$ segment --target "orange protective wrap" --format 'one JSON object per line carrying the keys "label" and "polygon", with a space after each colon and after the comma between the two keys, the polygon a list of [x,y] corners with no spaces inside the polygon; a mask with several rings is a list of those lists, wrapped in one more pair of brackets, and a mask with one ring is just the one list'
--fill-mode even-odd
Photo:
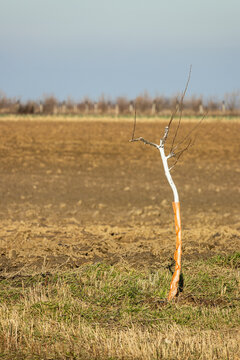
{"label": "orange protective wrap", "polygon": [[176,250],[174,255],[175,265],[175,269],[171,282],[170,287],[170,291],[168,296],[168,300],[171,300],[177,295],[181,269],[181,261],[182,247],[181,228],[180,207],[180,203],[178,202],[173,202],[173,207],[175,219],[176,239]]}

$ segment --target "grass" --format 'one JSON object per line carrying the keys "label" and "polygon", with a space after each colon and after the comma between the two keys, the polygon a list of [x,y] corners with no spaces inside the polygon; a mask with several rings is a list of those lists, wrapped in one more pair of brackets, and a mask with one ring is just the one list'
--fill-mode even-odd
{"label": "grass", "polygon": [[[116,116],[113,114],[74,114],[14,114],[0,113],[0,120],[26,121],[64,121],[68,120],[75,121],[99,121],[103,122],[107,121],[119,122],[123,121],[132,122],[134,117],[133,114],[129,114]],[[213,114],[206,117],[204,121],[205,123],[208,122],[239,122],[240,117],[236,115],[223,115],[221,114],[217,115]],[[141,114],[137,114],[138,122],[144,122],[148,121],[157,122],[168,122],[171,114],[167,114],[147,115]],[[183,122],[195,122],[201,119],[203,115],[184,115],[182,119]]]}
{"label": "grass", "polygon": [[0,283],[0,359],[136,359],[240,359],[239,338],[240,312],[239,302],[240,298],[239,275],[239,252],[228,256],[219,256],[207,260],[184,264],[184,290],[176,300],[170,303],[164,301],[168,293],[171,275],[165,268],[152,272],[135,270],[130,268],[101,264],[89,265],[70,272],[38,274],[34,276],[28,275],[2,279]]}

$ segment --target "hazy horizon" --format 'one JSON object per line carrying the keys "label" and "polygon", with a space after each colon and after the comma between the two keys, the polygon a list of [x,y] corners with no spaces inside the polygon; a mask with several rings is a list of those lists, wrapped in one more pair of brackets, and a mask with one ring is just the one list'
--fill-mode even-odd
{"label": "hazy horizon", "polygon": [[195,3],[189,0],[173,0],[167,3],[154,0],[145,1],[141,0],[124,0],[120,2],[108,0],[99,1],[95,0],[82,1],[40,0],[33,1],[27,0],[11,0],[1,3],[0,20],[0,63],[1,73],[0,90],[10,97],[19,97],[23,100],[41,98],[43,94],[53,94],[62,101],[68,97],[78,100],[86,96],[96,100],[103,94],[111,98],[126,96],[131,99],[146,91],[152,96],[159,95],[171,96],[182,91],[186,82],[190,64],[192,64],[192,74],[187,96],[195,95],[205,97],[214,96],[221,99],[225,94],[240,90],[239,64],[240,60],[240,47],[239,43],[240,27],[239,23],[240,3],[236,0],[223,1],[205,0]]}

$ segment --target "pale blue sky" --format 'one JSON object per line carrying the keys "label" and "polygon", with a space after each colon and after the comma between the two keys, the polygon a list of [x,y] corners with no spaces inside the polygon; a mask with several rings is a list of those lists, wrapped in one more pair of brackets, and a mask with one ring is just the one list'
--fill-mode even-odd
{"label": "pale blue sky", "polygon": [[10,96],[20,97],[24,100],[31,98],[37,99],[43,95],[53,93],[61,99],[71,96],[77,100],[85,96],[96,99],[103,93],[113,98],[123,94],[132,99],[146,90],[153,96],[157,94],[171,95],[181,91],[185,84],[190,64],[193,66],[191,80],[188,94],[223,97],[224,93],[240,90],[240,0],[144,0],[0,0],[0,89]]}

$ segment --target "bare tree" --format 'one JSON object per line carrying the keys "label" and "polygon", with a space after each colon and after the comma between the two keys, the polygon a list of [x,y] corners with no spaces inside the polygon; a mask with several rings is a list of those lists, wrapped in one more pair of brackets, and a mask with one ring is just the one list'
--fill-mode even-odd
{"label": "bare tree", "polygon": [[58,103],[58,102],[57,98],[53,95],[44,95],[43,98],[43,112],[46,114],[55,114],[57,110],[56,111]]}
{"label": "bare tree", "polygon": [[108,102],[104,95],[101,95],[98,101],[98,109],[101,114],[105,114],[108,112],[109,104],[109,100]]}
{"label": "bare tree", "polygon": [[236,91],[231,93],[226,93],[225,96],[225,103],[227,107],[228,110],[232,113],[233,113],[237,112],[240,108],[240,91]]}
{"label": "bare tree", "polygon": [[121,96],[116,99],[116,105],[118,105],[119,113],[122,115],[124,115],[128,113],[129,109],[129,102],[127,98],[123,96]]}
{"label": "bare tree", "polygon": [[[136,120],[136,107],[135,110],[135,116],[131,142],[141,141],[145,144],[155,147],[160,153],[166,177],[172,189],[174,198],[173,207],[175,219],[176,238],[176,250],[174,255],[175,265],[175,271],[174,271],[170,287],[170,291],[168,296],[168,300],[172,300],[178,293],[179,283],[181,272],[181,260],[182,246],[180,209],[180,205],[178,192],[175,184],[172,178],[171,174],[171,170],[173,169],[184,152],[188,150],[190,146],[194,143],[194,137],[192,137],[195,131],[202,121],[204,117],[202,118],[200,122],[191,129],[187,135],[176,144],[175,145],[178,134],[182,118],[183,105],[183,101],[187,90],[191,75],[191,66],[190,68],[187,83],[179,101],[177,103],[174,111],[173,111],[168,124],[165,128],[163,136],[160,140],[160,145],[156,144],[147,140],[142,137],[135,138]],[[165,146],[170,130],[173,121],[177,113],[179,113],[179,116],[177,125],[172,141],[169,154],[167,156],[165,153]],[[175,159],[173,165],[169,168],[168,161],[171,159]]]}

